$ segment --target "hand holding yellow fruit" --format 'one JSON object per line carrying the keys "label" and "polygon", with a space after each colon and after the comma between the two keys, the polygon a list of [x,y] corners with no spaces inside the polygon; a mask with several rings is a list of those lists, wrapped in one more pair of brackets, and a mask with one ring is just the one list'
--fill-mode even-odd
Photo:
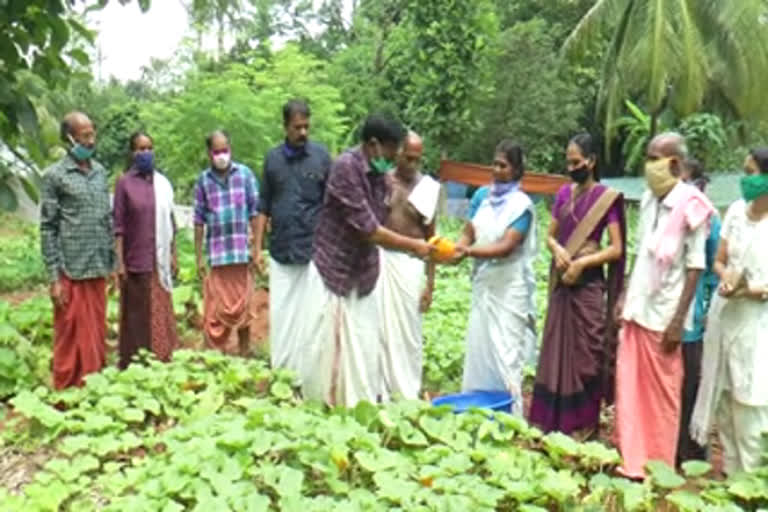
{"label": "hand holding yellow fruit", "polygon": [[429,239],[428,243],[437,249],[432,255],[432,259],[439,262],[447,262],[452,260],[455,254],[455,244],[451,241],[436,235]]}

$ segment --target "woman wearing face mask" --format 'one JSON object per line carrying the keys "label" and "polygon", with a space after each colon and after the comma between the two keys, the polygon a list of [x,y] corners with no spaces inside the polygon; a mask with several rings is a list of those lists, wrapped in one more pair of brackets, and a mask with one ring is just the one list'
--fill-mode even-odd
{"label": "woman wearing face mask", "polygon": [[[597,432],[601,399],[612,400],[612,364],[614,360],[612,314],[614,303],[622,289],[625,263],[626,226],[622,194],[597,183],[597,155],[591,135],[581,134],[573,138],[567,146],[567,169],[573,183],[562,187],[555,200],[547,245],[552,255],[549,304],[529,420],[546,432],[559,431],[584,439],[594,436]],[[606,230],[609,236],[609,244],[601,249],[601,241]],[[607,279],[603,271],[607,264],[608,271]]]}
{"label": "woman wearing face mask", "polygon": [[128,366],[139,349],[144,348],[152,351],[159,360],[168,361],[178,342],[171,298],[172,278],[177,268],[174,238],[175,226],[173,215],[173,190],[167,178],[154,168],[153,142],[150,136],[138,131],[129,138],[129,167],[117,183],[114,199],[114,222],[120,293],[119,366],[122,370]]}
{"label": "woman wearing face mask", "polygon": [[720,276],[720,288],[711,305],[708,328],[704,336],[704,357],[701,383],[691,425],[691,435],[701,445],[705,444],[715,417],[724,453],[724,471],[729,475],[738,472],[755,470],[761,464],[762,436],[768,433],[768,375],[763,368],[768,357],[768,345],[764,331],[768,321],[768,187],[768,147],[751,151],[745,163],[746,175],[741,182],[743,201],[730,208],[724,220],[715,268],[715,272]]}
{"label": "woman wearing face mask", "polygon": [[473,290],[467,337],[462,390],[467,391],[509,391],[514,398],[513,413],[522,414],[521,386],[523,365],[526,357],[525,342],[534,319],[535,309],[531,300],[533,273],[532,263],[536,253],[535,211],[531,199],[520,190],[519,183],[524,171],[523,149],[510,140],[503,140],[496,148],[493,166],[493,182],[491,186],[479,189],[475,194],[463,235],[457,243],[457,261],[467,256],[475,259],[472,284]]}

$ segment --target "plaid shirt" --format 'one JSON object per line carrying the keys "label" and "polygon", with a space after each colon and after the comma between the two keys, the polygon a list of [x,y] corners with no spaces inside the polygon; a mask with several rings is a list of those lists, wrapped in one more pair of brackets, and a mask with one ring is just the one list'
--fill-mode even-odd
{"label": "plaid shirt", "polygon": [[81,171],[74,160],[68,155],[44,171],[41,204],[40,225],[42,257],[47,268],[49,280],[53,282],[59,279],[62,272],[72,280],[81,280],[104,277],[114,270],[115,261],[114,242],[107,175],[104,168],[96,161],[91,162],[92,168],[87,174]]}
{"label": "plaid shirt", "polygon": [[360,296],[365,296],[374,289],[379,273],[379,263],[378,248],[367,240],[385,219],[387,211],[386,199],[388,192],[386,175],[371,173],[367,160],[360,149],[356,148],[341,155],[334,163],[327,183],[324,203],[315,232],[313,260],[327,287],[337,295],[346,296],[356,287]]}
{"label": "plaid shirt", "polygon": [[258,214],[258,186],[252,171],[245,165],[233,163],[230,172],[224,179],[210,168],[202,172],[195,187],[195,201],[194,224],[206,226],[206,246],[209,264],[213,267],[227,265],[249,263],[248,243],[249,239],[249,220]]}

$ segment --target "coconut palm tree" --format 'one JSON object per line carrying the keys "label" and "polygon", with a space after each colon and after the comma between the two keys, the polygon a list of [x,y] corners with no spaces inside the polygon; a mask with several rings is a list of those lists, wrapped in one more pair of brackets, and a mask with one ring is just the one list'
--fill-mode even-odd
{"label": "coconut palm tree", "polygon": [[670,108],[680,117],[693,113],[706,103],[708,109],[733,118],[743,119],[768,117],[768,104],[764,93],[768,78],[768,4],[763,0],[597,0],[563,44],[566,55],[577,57],[594,47],[593,43],[609,35],[610,41],[604,56],[598,102],[599,115],[603,118],[608,141],[615,132],[615,119],[620,113],[626,99],[640,100],[650,113],[650,133],[655,135],[658,117],[663,110]]}

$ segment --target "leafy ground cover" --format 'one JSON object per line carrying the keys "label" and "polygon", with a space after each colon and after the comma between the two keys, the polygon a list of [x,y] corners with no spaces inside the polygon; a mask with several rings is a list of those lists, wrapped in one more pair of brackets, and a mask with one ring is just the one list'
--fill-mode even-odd
{"label": "leafy ground cover", "polygon": [[[338,511],[451,511],[455,510],[542,511],[642,510],[721,511],[754,510],[768,506],[768,467],[751,476],[735,475],[725,481],[708,479],[712,469],[708,463],[687,464],[681,476],[663,465],[650,465],[651,478],[642,485],[612,476],[619,455],[606,443],[580,444],[560,434],[544,436],[519,418],[502,413],[472,412],[458,416],[424,402],[403,402],[380,406],[364,403],[352,410],[334,409],[299,399],[290,373],[270,371],[264,358],[237,359],[214,352],[181,350],[168,365],[147,358],[120,373],[113,366],[89,378],[85,388],[56,393],[48,388],[51,329],[50,303],[43,294],[18,304],[0,301],[0,492],[0,510],[51,511],[127,510]],[[455,267],[440,267],[433,308],[425,320],[425,388],[438,394],[459,389],[463,359],[463,341],[471,292],[470,261]],[[181,275],[175,298],[177,315],[186,335],[194,335],[199,309],[199,289],[195,282],[190,239],[180,239]],[[546,272],[549,264],[543,250],[537,263],[539,324],[544,320]],[[442,223],[440,233],[455,237],[462,223],[455,221]],[[539,230],[547,229],[548,215],[544,204],[539,206]],[[114,336],[117,310],[114,300],[109,305],[110,330]]]}
{"label": "leafy ground cover", "polygon": [[36,226],[28,224],[10,215],[2,214],[0,218],[0,294],[34,287],[43,284],[47,281],[39,247],[39,233]]}
{"label": "leafy ground cover", "polygon": [[768,472],[723,483],[702,479],[710,468],[705,462],[685,466],[686,479],[663,465],[651,466],[652,478],[643,485],[610,476],[619,454],[599,443],[579,444],[562,434],[544,436],[516,416],[475,411],[460,415],[420,402],[399,402],[382,407],[364,403],[351,410],[329,408],[297,399],[289,372],[271,372],[263,361],[227,357],[214,352],[179,351],[172,364],[149,361],[119,373],[114,367],[88,378],[87,387],[55,394],[43,387],[22,392],[11,401],[15,417],[6,421],[2,436],[4,458],[22,454],[38,463],[24,479],[16,479],[16,488],[0,488],[0,506],[4,510],[74,511],[103,510],[331,511],[568,510],[748,510],[768,504]]}

